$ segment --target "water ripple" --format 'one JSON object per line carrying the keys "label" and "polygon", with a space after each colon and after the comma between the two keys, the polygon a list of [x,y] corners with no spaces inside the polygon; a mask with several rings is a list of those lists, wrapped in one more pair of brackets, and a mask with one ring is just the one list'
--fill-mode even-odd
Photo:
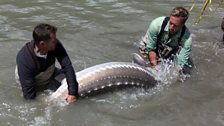
{"label": "water ripple", "polygon": [[37,7],[29,7],[23,8],[19,8],[16,6],[8,4],[4,5],[0,5],[0,11],[3,12],[8,12],[19,13],[26,14],[31,13],[36,11],[41,10],[41,7],[35,6]]}

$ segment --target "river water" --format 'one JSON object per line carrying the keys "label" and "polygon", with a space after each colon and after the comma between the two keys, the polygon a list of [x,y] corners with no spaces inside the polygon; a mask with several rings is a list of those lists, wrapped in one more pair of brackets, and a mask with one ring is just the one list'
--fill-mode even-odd
{"label": "river water", "polygon": [[[182,125],[187,126],[219,126],[224,125],[224,67],[224,53],[223,44],[221,40],[223,33],[220,28],[221,20],[223,16],[223,9],[219,9],[215,12],[206,11],[204,18],[200,24],[195,24],[203,0],[199,0],[191,14],[187,24],[193,36],[193,46],[191,56],[195,65],[190,78],[183,82],[179,81],[172,81],[167,84],[151,90],[134,87],[125,89],[109,91],[105,93],[82,99],[71,105],[47,103],[45,99],[47,93],[42,93],[35,101],[27,101],[22,98],[21,89],[16,84],[14,77],[15,59],[17,53],[24,44],[32,39],[32,32],[33,28],[37,23],[46,22],[54,25],[58,27],[58,31],[57,36],[63,43],[68,52],[76,71],[79,71],[97,64],[114,61],[122,61],[131,62],[131,53],[136,52],[136,46],[141,37],[145,34],[149,24],[155,17],[169,15],[171,9],[176,6],[184,6],[188,8],[193,4],[193,0],[131,0],[62,0],[18,0],[0,0],[0,7],[0,76],[0,125],[3,126],[43,126],[47,125],[58,126],[121,126],[178,126]],[[214,9],[219,2],[212,4],[211,8]]]}

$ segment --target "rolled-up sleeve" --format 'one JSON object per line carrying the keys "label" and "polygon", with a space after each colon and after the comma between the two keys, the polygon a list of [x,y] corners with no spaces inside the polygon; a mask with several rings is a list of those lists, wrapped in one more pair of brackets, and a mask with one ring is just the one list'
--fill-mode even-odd
{"label": "rolled-up sleeve", "polygon": [[165,17],[159,17],[155,19],[154,19],[149,26],[149,27],[146,34],[147,36],[147,42],[146,51],[155,51],[156,49],[157,38],[161,28],[162,23]]}

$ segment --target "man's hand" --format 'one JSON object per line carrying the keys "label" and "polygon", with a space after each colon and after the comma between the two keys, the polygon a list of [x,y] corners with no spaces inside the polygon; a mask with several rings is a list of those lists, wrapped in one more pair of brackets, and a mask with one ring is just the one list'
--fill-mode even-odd
{"label": "man's hand", "polygon": [[184,74],[183,67],[182,69],[179,65],[177,68],[179,73],[179,75],[183,75]]}
{"label": "man's hand", "polygon": [[156,54],[154,51],[150,51],[149,54],[149,59],[151,66],[151,68],[155,68],[157,65],[157,61],[156,57],[157,59]]}
{"label": "man's hand", "polygon": [[67,95],[66,100],[69,104],[76,101],[77,97],[76,99],[76,96],[71,95]]}

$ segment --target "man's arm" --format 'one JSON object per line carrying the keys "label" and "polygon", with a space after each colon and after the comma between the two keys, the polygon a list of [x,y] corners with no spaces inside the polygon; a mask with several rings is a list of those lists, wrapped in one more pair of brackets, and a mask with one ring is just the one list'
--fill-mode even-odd
{"label": "man's arm", "polygon": [[161,28],[162,23],[165,17],[159,17],[152,21],[147,31],[147,40],[146,38],[147,42],[146,51],[150,52],[149,53],[149,55],[148,55],[151,66],[153,69],[156,65],[157,67],[157,58],[155,50],[156,50],[157,46],[157,38]]}
{"label": "man's arm", "polygon": [[[27,99],[34,99],[36,96],[36,90],[34,82],[34,72],[32,70],[30,65],[33,65],[31,64],[26,64],[31,62],[24,60],[22,54],[19,54],[17,57],[17,64],[19,79],[21,84],[23,95],[24,98]],[[28,57],[27,59],[29,59]]]}
{"label": "man's arm", "polygon": [[59,62],[62,68],[62,71],[65,75],[67,80],[68,86],[68,93],[69,91],[68,95],[76,96],[77,98],[78,94],[78,81],[77,83],[75,72],[73,68],[72,64],[68,55],[65,49],[62,44],[58,41],[58,43],[56,49],[56,53],[55,51],[57,59]]}
{"label": "man's arm", "polygon": [[179,53],[178,58],[178,63],[182,69],[186,66],[189,66],[188,62],[188,58],[189,60],[192,44],[192,38],[190,33],[188,29],[186,29],[185,34],[183,37],[182,41],[181,42],[182,47]]}
{"label": "man's arm", "polygon": [[158,19],[153,20],[149,26],[149,27],[146,34],[147,36],[147,42],[146,51],[151,52],[149,51],[154,51],[156,50],[157,36],[159,32],[160,28],[160,25],[159,27],[158,23],[160,19],[161,18],[156,18]]}
{"label": "man's arm", "polygon": [[157,56],[154,50],[156,50],[157,34],[157,28],[154,26],[156,26],[156,22],[154,21],[153,20],[149,27],[147,31],[147,38],[148,36],[146,50],[149,52],[148,55],[149,60],[152,68],[155,68],[157,65],[157,58],[156,58]]}

